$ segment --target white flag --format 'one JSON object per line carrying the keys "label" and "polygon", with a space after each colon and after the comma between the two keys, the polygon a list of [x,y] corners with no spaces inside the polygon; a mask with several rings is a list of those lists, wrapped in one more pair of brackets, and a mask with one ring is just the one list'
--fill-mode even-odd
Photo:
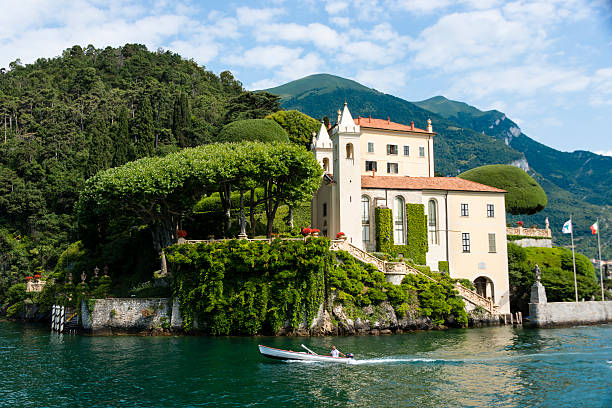
{"label": "white flag", "polygon": [[572,223],[571,219],[564,223],[564,224],[562,228],[562,233],[567,234],[573,233],[572,232]]}

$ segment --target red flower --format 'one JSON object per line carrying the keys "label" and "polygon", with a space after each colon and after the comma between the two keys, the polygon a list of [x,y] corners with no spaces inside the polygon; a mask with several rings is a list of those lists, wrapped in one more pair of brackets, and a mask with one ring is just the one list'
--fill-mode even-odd
{"label": "red flower", "polygon": [[40,279],[41,277],[41,275],[39,274],[35,274],[34,277],[36,279]]}
{"label": "red flower", "polygon": [[336,238],[339,239],[345,236],[346,234],[343,232],[339,232],[336,234]]}
{"label": "red flower", "polygon": [[187,235],[187,231],[183,230],[177,230],[177,236],[180,238],[185,238]]}
{"label": "red flower", "polygon": [[31,276],[27,276],[24,278],[28,281],[32,280],[34,278]]}
{"label": "red flower", "polygon": [[308,235],[312,233],[312,229],[308,227],[302,229],[302,233],[304,236]]}
{"label": "red flower", "polygon": [[523,227],[524,223],[523,221],[517,221],[516,223],[519,227]]}
{"label": "red flower", "polygon": [[311,229],[311,233],[320,233],[320,230],[318,229]]}

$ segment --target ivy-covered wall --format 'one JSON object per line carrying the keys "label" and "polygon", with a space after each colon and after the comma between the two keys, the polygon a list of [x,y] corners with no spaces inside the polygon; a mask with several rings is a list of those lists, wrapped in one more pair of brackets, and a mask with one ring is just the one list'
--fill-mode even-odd
{"label": "ivy-covered wall", "polygon": [[426,264],[426,254],[428,250],[427,231],[427,218],[424,212],[424,205],[407,203],[406,206],[406,215],[407,237],[405,245],[395,245],[393,238],[393,221],[392,210],[388,208],[375,208],[376,237],[376,246],[377,252],[385,252],[393,254],[402,254],[405,258],[410,259],[414,263],[422,265]]}
{"label": "ivy-covered wall", "polygon": [[274,333],[283,327],[288,330],[297,329],[301,322],[310,323],[316,316],[319,306],[324,301],[325,281],[325,270],[331,263],[328,238],[310,238],[305,241],[275,240],[270,243],[263,241],[232,240],[210,243],[171,246],[165,253],[173,280],[173,292],[179,299],[185,331],[194,329],[193,317],[197,319],[199,328],[216,335]]}
{"label": "ivy-covered wall", "polygon": [[447,275],[431,274],[435,281],[414,275],[407,275],[402,285],[393,285],[385,280],[385,276],[371,265],[359,262],[345,251],[330,252],[328,238],[310,238],[306,240],[288,240],[260,241],[232,240],[209,243],[175,245],[166,250],[166,255],[174,294],[180,302],[185,331],[194,329],[194,317],[200,329],[214,335],[243,334],[275,334],[281,329],[289,333],[305,323],[307,328],[316,316],[319,306],[335,292],[335,303],[343,304],[350,318],[359,317],[363,307],[368,305],[377,306],[388,300],[400,316],[411,310],[431,318],[435,324],[441,325],[448,321],[456,325],[467,325],[463,301],[453,288],[453,281]]}

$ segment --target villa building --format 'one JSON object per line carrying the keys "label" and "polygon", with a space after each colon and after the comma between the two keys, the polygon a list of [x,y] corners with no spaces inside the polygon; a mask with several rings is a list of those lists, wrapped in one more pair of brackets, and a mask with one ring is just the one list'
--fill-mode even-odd
{"label": "villa building", "polygon": [[[323,124],[313,141],[312,151],[324,170],[321,186],[312,200],[312,227],[320,229],[322,234],[333,238],[342,231],[352,245],[369,252],[380,250],[383,241],[390,242],[399,253],[419,239],[427,240],[423,261],[434,271],[446,271],[454,278],[466,278],[473,282],[479,294],[491,299],[498,306],[501,313],[509,313],[509,285],[506,236],[505,191],[459,178],[434,176],[434,133],[430,119],[425,130],[416,128],[413,123],[406,125],[369,117],[353,119],[346,103],[342,112],[338,111],[338,122],[328,130]],[[423,233],[419,237],[412,233],[409,217],[415,210],[420,212]],[[375,214],[381,214],[387,210],[389,222],[388,228],[377,227]],[[387,230],[387,236],[376,236]]]}

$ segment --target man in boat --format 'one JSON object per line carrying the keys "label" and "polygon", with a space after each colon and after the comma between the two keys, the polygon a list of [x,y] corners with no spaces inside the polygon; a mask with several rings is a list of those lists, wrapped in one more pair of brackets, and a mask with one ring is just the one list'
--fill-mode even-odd
{"label": "man in boat", "polygon": [[330,355],[333,357],[337,358],[341,355],[346,356],[345,354],[340,352],[335,346],[336,345],[332,345]]}

